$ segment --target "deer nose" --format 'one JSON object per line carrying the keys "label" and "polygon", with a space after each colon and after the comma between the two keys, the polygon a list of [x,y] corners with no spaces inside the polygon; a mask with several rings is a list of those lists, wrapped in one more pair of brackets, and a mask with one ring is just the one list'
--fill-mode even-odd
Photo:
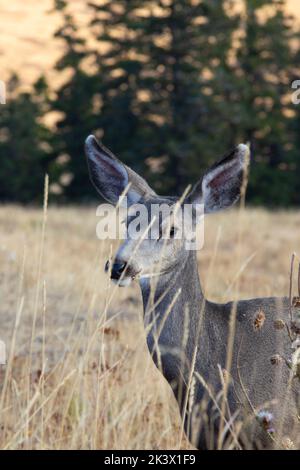
{"label": "deer nose", "polygon": [[111,278],[114,279],[119,279],[124,271],[125,271],[126,267],[126,263],[124,262],[117,262],[119,263],[114,263],[111,270]]}

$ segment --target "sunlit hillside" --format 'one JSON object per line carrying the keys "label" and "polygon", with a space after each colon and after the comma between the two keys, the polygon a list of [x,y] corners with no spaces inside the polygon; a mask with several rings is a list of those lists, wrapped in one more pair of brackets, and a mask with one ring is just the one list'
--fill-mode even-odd
{"label": "sunlit hillside", "polygon": [[[24,83],[31,83],[36,76],[42,73],[47,73],[50,79],[56,80],[56,74],[51,71],[51,67],[57,58],[61,53],[61,46],[59,42],[52,39],[53,34],[60,22],[59,15],[50,11],[53,9],[53,0],[42,0],[38,2],[35,0],[14,0],[8,2],[1,0],[0,5],[1,33],[0,31],[0,79],[6,79],[10,71],[18,71]],[[76,15],[79,24],[84,24],[87,12],[87,0],[72,0],[72,9]],[[295,16],[300,18],[300,5],[299,0],[287,0],[289,12]],[[238,4],[241,0],[236,0]]]}
{"label": "sunlit hillside", "polygon": [[[0,70],[1,78],[5,79],[11,71],[18,71],[23,83],[31,83],[40,73],[46,73],[50,79],[55,79],[55,73],[51,73],[51,68],[56,59],[63,53],[59,42],[52,39],[54,33],[60,23],[60,18],[58,14],[53,11],[53,0],[42,0],[38,2],[35,0],[13,0],[9,2],[1,0],[0,5],[1,30],[0,37]],[[74,12],[80,24],[80,19],[84,20],[87,2],[84,0],[72,0],[72,12]]]}

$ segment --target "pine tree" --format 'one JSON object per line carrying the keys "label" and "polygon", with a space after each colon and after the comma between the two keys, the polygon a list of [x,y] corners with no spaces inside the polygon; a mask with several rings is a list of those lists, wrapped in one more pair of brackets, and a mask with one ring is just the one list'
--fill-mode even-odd
{"label": "pine tree", "polygon": [[83,200],[93,194],[89,181],[87,167],[84,156],[83,145],[86,137],[94,128],[95,123],[93,116],[94,81],[93,76],[85,71],[84,61],[88,56],[88,51],[86,47],[86,41],[80,37],[74,18],[67,11],[67,2],[59,0],[55,2],[56,10],[61,11],[64,24],[55,32],[55,38],[61,41],[64,45],[65,49],[64,53],[56,64],[55,68],[59,73],[68,72],[69,78],[57,91],[55,97],[52,101],[52,110],[59,113],[59,118],[56,122],[55,135],[53,141],[53,145],[57,158],[56,162],[52,167],[52,174],[60,180],[64,200]]}
{"label": "pine tree", "polygon": [[146,2],[139,0],[121,0],[117,2],[95,2],[89,4],[92,11],[92,19],[90,23],[90,28],[98,45],[93,52],[94,64],[97,70],[97,96],[100,103],[98,111],[97,124],[100,129],[105,144],[121,157],[123,161],[132,166],[143,174],[145,157],[149,155],[148,145],[150,138],[147,132],[147,123],[142,112],[141,99],[141,75],[147,59],[141,52],[141,43],[144,34],[143,27],[144,22],[140,12]]}
{"label": "pine tree", "polygon": [[0,141],[0,156],[1,160],[0,181],[0,201],[16,201],[26,203],[37,202],[43,200],[44,178],[51,160],[50,133],[43,121],[48,109],[48,87],[44,77],[39,78],[34,85],[31,93],[20,91],[20,82],[18,76],[13,75],[7,85],[7,103],[1,106],[0,123],[1,136]]}
{"label": "pine tree", "polygon": [[80,36],[73,19],[67,12],[67,1],[58,0],[55,7],[63,12],[64,25],[55,35],[65,43],[65,53],[57,65],[57,70],[71,72],[68,81],[59,89],[53,108],[63,114],[57,124],[55,148],[58,154],[69,159],[65,166],[57,165],[55,170],[69,172],[73,180],[65,189],[65,197],[81,199],[93,193],[89,186],[86,166],[83,156],[83,143],[87,134],[93,131],[118,155],[127,163],[146,176],[159,193],[182,192],[188,183],[196,181],[208,165],[232,146],[241,141],[250,141],[254,150],[249,190],[249,200],[254,203],[287,204],[293,199],[295,180],[293,172],[295,157],[295,145],[288,105],[282,101],[288,89],[293,60],[290,41],[294,34],[282,0],[244,0],[245,11],[238,14],[234,12],[234,0],[144,0],[92,2],[88,6],[93,16],[88,28],[93,36],[95,46],[92,51]]}
{"label": "pine tree", "polygon": [[[150,13],[141,24],[143,32],[140,48],[147,58],[143,70],[141,88],[149,96],[142,109],[142,115],[147,116],[150,129],[152,154],[163,163],[164,179],[163,185],[157,184],[159,190],[182,192],[188,183],[196,181],[204,169],[223,149],[222,137],[217,143],[216,135],[218,123],[215,89],[218,76],[226,61],[236,20],[235,16],[229,17],[224,7],[224,2],[167,0],[163,1],[149,2],[148,9]],[[233,2],[227,2],[228,6]]]}
{"label": "pine tree", "polygon": [[[289,132],[290,120],[288,112],[289,105],[284,103],[284,97],[289,91],[290,79],[294,65],[291,47],[291,40],[294,34],[291,23],[285,12],[285,2],[281,0],[245,0],[246,9],[243,23],[244,37],[241,42],[238,52],[237,77],[235,81],[234,102],[239,104],[229,115],[234,116],[238,115],[238,119],[233,127],[241,139],[251,142],[253,157],[250,182],[248,191],[249,199],[255,203],[265,203],[273,205],[286,205],[291,201],[293,192],[293,171],[291,147],[291,133]],[[269,13],[265,8],[270,7]]]}
{"label": "pine tree", "polygon": [[[213,92],[216,80],[220,80],[231,42],[231,35],[237,23],[235,16],[229,17],[223,2],[215,1],[148,0],[144,1],[125,1],[91,4],[95,14],[91,25],[98,29],[97,39],[102,46],[106,44],[106,52],[100,52],[100,44],[96,56],[96,61],[102,83],[98,85],[102,96],[101,121],[105,143],[121,154],[125,161],[132,164],[140,171],[148,171],[148,177],[159,192],[181,192],[190,180],[195,181],[208,163],[224,150],[221,136],[218,144],[215,137],[217,122],[215,98]],[[144,169],[140,164],[145,161],[150,165]],[[159,171],[163,171],[164,177],[160,178]],[[225,2],[230,6],[233,2]]]}

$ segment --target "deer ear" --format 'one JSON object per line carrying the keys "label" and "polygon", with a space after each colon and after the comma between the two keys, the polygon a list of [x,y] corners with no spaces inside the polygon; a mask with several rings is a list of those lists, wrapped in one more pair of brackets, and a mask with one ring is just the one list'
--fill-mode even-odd
{"label": "deer ear", "polygon": [[87,158],[88,166],[91,180],[97,190],[105,200],[115,205],[117,204],[120,196],[127,190],[126,194],[128,203],[130,206],[143,198],[147,198],[151,195],[155,195],[154,191],[149,187],[145,180],[128,167],[120,162],[106,147],[97,141],[92,134],[86,139],[85,146],[85,151]]}
{"label": "deer ear", "polygon": [[190,197],[194,203],[204,204],[204,213],[210,213],[215,212],[229,207],[238,201],[241,194],[241,190],[245,172],[249,163],[249,147],[244,144],[240,144],[223,157],[222,160],[213,165],[205,174],[200,182],[194,188]]}

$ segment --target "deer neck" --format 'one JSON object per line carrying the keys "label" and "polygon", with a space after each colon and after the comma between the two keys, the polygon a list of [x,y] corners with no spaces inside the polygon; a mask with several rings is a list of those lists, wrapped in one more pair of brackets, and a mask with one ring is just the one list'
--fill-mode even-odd
{"label": "deer neck", "polygon": [[140,285],[142,293],[144,308],[144,317],[153,316],[154,310],[158,313],[162,308],[166,309],[172,305],[172,312],[177,312],[178,307],[182,307],[183,303],[187,304],[191,306],[200,301],[204,298],[199,278],[196,254],[196,251],[190,251],[187,255],[183,262],[177,264],[168,272],[152,278],[140,279]]}
{"label": "deer neck", "polygon": [[[196,255],[195,251],[190,251],[182,264],[171,271],[156,278],[140,280],[144,307],[144,321],[147,337],[148,348],[156,365],[163,373],[170,383],[175,380],[182,369],[182,362],[190,362],[196,343],[200,316],[201,305],[204,309],[206,302],[203,295],[199,279]],[[188,331],[188,338],[184,338],[185,331]]]}

